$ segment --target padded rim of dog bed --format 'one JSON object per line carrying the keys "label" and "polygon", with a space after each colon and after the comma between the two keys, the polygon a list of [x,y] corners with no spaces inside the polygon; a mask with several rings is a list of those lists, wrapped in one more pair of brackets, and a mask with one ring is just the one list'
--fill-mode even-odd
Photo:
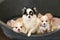
{"label": "padded rim of dog bed", "polygon": [[[39,35],[36,34],[36,35],[32,35],[30,37],[42,37],[42,36],[48,36],[48,35],[51,35],[52,33],[54,33],[60,30],[56,30],[52,32],[50,32],[45,34]],[[3,25],[4,27],[7,27],[8,29],[12,30],[12,28],[0,20],[0,24]],[[22,37],[24,36],[27,37],[27,35],[21,33],[17,33],[17,34],[20,34],[23,35]],[[14,31],[13,32],[14,32]],[[16,33],[16,32],[15,32]]]}

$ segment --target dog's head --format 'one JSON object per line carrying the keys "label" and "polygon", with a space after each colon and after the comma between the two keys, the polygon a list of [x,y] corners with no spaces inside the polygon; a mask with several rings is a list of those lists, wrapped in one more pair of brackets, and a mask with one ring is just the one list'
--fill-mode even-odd
{"label": "dog's head", "polygon": [[13,20],[11,20],[6,23],[14,29],[12,30],[18,33],[23,31],[24,29],[24,28],[23,24],[18,21],[16,21],[12,19]]}
{"label": "dog's head", "polygon": [[14,24],[13,31],[17,32],[21,32],[22,26],[23,25],[19,22],[15,22]]}
{"label": "dog's head", "polygon": [[28,18],[32,18],[35,14],[36,16],[37,11],[36,8],[28,8],[24,7],[22,11],[23,11],[23,15],[27,17]]}
{"label": "dog's head", "polygon": [[49,25],[51,22],[53,15],[52,17],[51,13],[47,13],[44,15],[38,14],[39,19],[40,17],[41,24],[40,22],[41,26],[45,27]]}

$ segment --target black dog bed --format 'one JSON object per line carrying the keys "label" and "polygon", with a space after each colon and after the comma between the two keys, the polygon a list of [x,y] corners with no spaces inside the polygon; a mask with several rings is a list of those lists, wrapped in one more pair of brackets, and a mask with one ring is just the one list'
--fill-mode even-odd
{"label": "black dog bed", "polygon": [[55,30],[57,31],[52,32],[42,35],[32,35],[29,37],[28,38],[25,34],[19,33],[21,34],[13,32],[9,26],[7,25],[6,24],[7,20],[9,20],[13,18],[20,17],[22,16],[22,11],[21,11],[23,7],[28,7],[33,8],[31,7],[36,7],[38,11],[39,12],[43,14],[47,13],[48,12],[53,13],[51,14],[55,17],[59,17],[60,19],[60,5],[59,0],[4,0],[4,2],[1,2],[0,5],[0,26],[2,29],[5,35],[10,38],[14,40],[60,40],[60,30]]}

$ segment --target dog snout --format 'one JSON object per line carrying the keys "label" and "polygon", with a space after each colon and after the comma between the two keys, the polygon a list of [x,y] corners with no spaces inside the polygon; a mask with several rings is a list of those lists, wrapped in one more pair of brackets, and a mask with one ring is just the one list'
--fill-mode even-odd
{"label": "dog snout", "polygon": [[30,18],[30,16],[27,17]]}
{"label": "dog snout", "polygon": [[45,26],[45,23],[44,24]]}
{"label": "dog snout", "polygon": [[20,29],[17,30],[20,31]]}

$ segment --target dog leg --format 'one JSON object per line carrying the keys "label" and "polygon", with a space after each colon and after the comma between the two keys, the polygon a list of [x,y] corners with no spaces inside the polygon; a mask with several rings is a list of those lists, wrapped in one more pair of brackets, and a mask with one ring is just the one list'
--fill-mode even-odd
{"label": "dog leg", "polygon": [[50,27],[49,29],[48,27],[47,32],[51,32]]}
{"label": "dog leg", "polygon": [[30,31],[28,33],[28,37],[32,35],[30,34],[36,32],[36,28],[34,28],[30,29]]}
{"label": "dog leg", "polygon": [[32,30],[34,29],[31,29],[28,33],[28,37],[31,36]]}

